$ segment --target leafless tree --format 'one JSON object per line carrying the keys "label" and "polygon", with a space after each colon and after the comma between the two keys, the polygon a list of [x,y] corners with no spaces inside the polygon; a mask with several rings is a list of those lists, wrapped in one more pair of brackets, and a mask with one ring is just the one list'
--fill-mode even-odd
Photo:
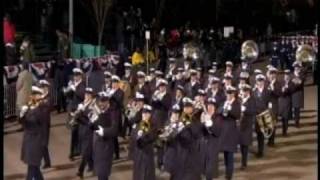
{"label": "leafless tree", "polygon": [[95,20],[96,28],[98,36],[98,45],[100,46],[102,41],[105,24],[107,13],[112,4],[112,1],[114,0],[81,0],[81,2],[88,11],[94,18]]}

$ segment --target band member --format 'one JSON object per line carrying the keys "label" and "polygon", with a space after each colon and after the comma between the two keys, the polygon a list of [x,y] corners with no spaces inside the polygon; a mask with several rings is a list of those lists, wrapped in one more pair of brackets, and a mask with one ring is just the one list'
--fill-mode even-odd
{"label": "band member", "polygon": [[164,170],[170,174],[170,175],[174,174],[176,158],[177,154],[177,145],[178,145],[176,136],[177,134],[177,129],[181,113],[181,108],[182,107],[177,104],[176,104],[172,106],[171,111],[169,123],[165,126],[164,131],[159,136],[159,138],[161,138],[165,140],[165,144],[164,163]]}
{"label": "band member", "polygon": [[204,90],[203,89],[199,89],[197,94],[194,99],[194,104],[195,102],[194,106],[195,110],[193,114],[195,118],[200,119],[200,117],[203,111],[204,111],[205,101],[206,94]]}
{"label": "band member", "polygon": [[27,178],[25,179],[30,180],[34,179],[39,180],[44,180],[43,176],[40,170],[41,161],[43,157],[43,150],[45,146],[44,142],[43,131],[44,116],[44,112],[40,105],[40,102],[42,98],[43,91],[38,87],[32,85],[32,93],[29,101],[27,105],[22,106],[20,113],[20,119],[22,124],[24,128],[24,133],[23,137],[21,155],[21,159],[24,163],[28,165]]}
{"label": "band member", "polygon": [[238,90],[239,89],[243,88],[241,87],[244,86],[246,84],[247,84],[251,83],[249,81],[249,73],[247,72],[241,72],[239,76]]}
{"label": "band member", "polygon": [[114,113],[110,107],[110,101],[108,95],[104,92],[100,92],[98,95],[98,100],[96,109],[90,119],[92,124],[91,127],[94,131],[93,136],[93,153],[94,169],[97,176],[99,180],[108,180],[111,173],[112,162],[113,158],[114,150],[114,138],[116,138],[118,134],[119,127],[119,121],[115,117]]}
{"label": "band member", "polygon": [[219,157],[218,159],[218,157],[220,149],[220,138],[222,122],[221,115],[220,117],[217,113],[217,109],[218,107],[216,102],[214,98],[209,98],[206,103],[206,110],[202,112],[201,117],[201,121],[203,125],[202,129],[203,133],[203,137],[201,141],[200,148],[201,160],[201,164],[202,174],[205,176],[206,180],[211,180],[214,178],[218,178]]}
{"label": "band member", "polygon": [[103,91],[108,92],[110,91],[111,87],[111,78],[112,74],[108,71],[105,71],[104,73],[104,77],[105,83],[102,89]]}
{"label": "band member", "polygon": [[190,80],[189,82],[185,84],[185,88],[186,96],[191,97],[189,98],[193,98],[195,97],[197,93],[199,88],[200,88],[200,84],[197,78],[197,71],[192,69],[190,72]]}
{"label": "band member", "polygon": [[[71,93],[72,97],[71,101],[69,105],[69,110],[70,114],[75,111],[80,103],[83,102],[84,98],[85,90],[85,82],[83,82],[82,77],[83,79],[83,74],[82,70],[78,68],[74,68],[73,71],[74,77],[73,75],[73,80],[69,82],[68,86],[65,90],[65,93]],[[70,154],[69,156],[70,160],[73,160],[75,156],[79,155],[80,153],[79,143],[78,124],[76,124],[72,127],[71,132],[71,141]]]}
{"label": "band member", "polygon": [[[119,129],[119,132],[122,132],[122,113],[124,112],[123,105],[124,92],[121,90],[119,85],[120,79],[118,76],[115,75],[111,77],[112,82],[112,86],[110,92],[109,90],[110,102],[110,109],[112,109],[114,113],[115,120],[119,121],[118,125]],[[120,158],[119,147],[118,137],[115,137],[114,141],[115,145],[115,159],[119,159]]]}
{"label": "band member", "polygon": [[137,92],[133,102],[130,104],[129,105],[128,110],[129,108],[129,112],[127,114],[128,119],[130,124],[132,128],[132,131],[130,132],[129,149],[128,158],[132,160],[133,160],[134,155],[134,151],[136,147],[136,142],[133,134],[137,132],[134,131],[137,131],[137,126],[140,122],[142,118],[142,112],[145,100],[145,99],[144,95]]}
{"label": "band member", "polygon": [[282,134],[283,136],[287,136],[288,124],[288,122],[291,117],[291,95],[293,86],[293,82],[291,80],[290,75],[290,71],[291,70],[287,69],[283,72],[285,73],[283,79],[283,80],[281,83],[281,94],[279,98],[279,115],[281,119],[282,123]]}
{"label": "band member", "polygon": [[293,119],[294,117],[296,127],[299,128],[300,126],[300,109],[304,107],[304,83],[303,83],[305,78],[303,72],[301,63],[297,62],[297,61],[293,63],[294,71],[292,76],[293,88],[293,92],[291,98],[292,102],[293,114]]}
{"label": "band member", "polygon": [[197,67],[196,69],[198,82],[199,82],[201,87],[203,86],[204,82],[203,83],[204,79],[203,77],[202,68],[201,67]]}
{"label": "band member", "polygon": [[176,60],[175,58],[169,58],[169,68],[167,73],[166,71],[166,75],[165,78],[170,82],[175,74],[176,74],[177,69]]}
{"label": "band member", "polygon": [[151,120],[152,111],[152,107],[148,105],[144,105],[142,112],[142,120],[138,123],[136,134],[134,134],[135,139],[136,143],[136,148],[134,152],[133,165],[133,180],[156,180],[155,173],[154,150],[153,144],[155,141],[157,137],[157,132],[156,127],[153,123],[155,122]]}
{"label": "band member", "polygon": [[43,123],[41,123],[45,126],[41,129],[43,130],[44,144],[45,144],[43,154],[44,161],[44,165],[43,168],[50,168],[51,166],[51,162],[48,148],[49,142],[50,133],[51,119],[51,113],[52,107],[50,99],[49,90],[50,84],[48,81],[44,80],[40,80],[39,83],[40,86],[38,86],[42,89],[43,93],[41,102],[41,106],[43,109],[45,117],[46,116],[43,120]]}
{"label": "band member", "polygon": [[[270,101],[272,113],[274,117],[273,117],[277,122],[278,115],[278,111],[279,107],[278,104],[279,98],[281,91],[281,87],[280,83],[277,79],[277,69],[275,68],[270,68],[269,72],[268,85],[268,89],[270,93]],[[270,146],[274,146],[274,143],[276,131],[276,127],[275,126],[273,133],[269,139],[268,141],[268,145]]]}
{"label": "band member", "polygon": [[239,101],[236,99],[235,93],[236,95],[236,90],[233,86],[227,88],[226,95],[226,101],[219,107],[218,112],[222,117],[223,127],[222,125],[221,140],[221,144],[220,149],[224,152],[224,156],[226,171],[226,178],[227,180],[231,180],[233,175],[234,167],[234,154],[237,150],[237,147],[239,139],[237,127],[236,122],[240,119],[241,109],[241,105]]}
{"label": "band member", "polygon": [[184,105],[182,114],[180,119],[178,125],[177,129],[178,133],[176,137],[177,143],[178,143],[176,157],[175,161],[174,170],[171,175],[170,180],[180,180],[182,179],[187,180],[201,180],[201,174],[199,165],[200,163],[200,156],[198,148],[199,148],[198,140],[201,136],[201,128],[202,126],[200,121],[195,119],[192,115],[194,110],[193,108],[194,102],[190,98],[186,97],[183,100],[183,105]]}
{"label": "band member", "polygon": [[[170,110],[171,104],[171,97],[169,93],[167,92],[167,88],[168,82],[165,80],[160,78],[158,88],[154,93],[152,97],[152,106],[154,110],[154,114],[153,114],[155,118],[154,117],[155,124],[157,128],[161,128],[165,126],[167,119],[168,121],[168,111]],[[158,147],[157,152],[157,160],[158,160],[157,164],[159,168],[161,168],[163,164],[163,147]]]}
{"label": "band member", "polygon": [[183,104],[182,101],[185,95],[183,94],[185,94],[184,91],[184,87],[180,85],[179,85],[175,91],[175,97],[174,97],[172,102],[172,106],[177,104],[178,105],[180,106],[178,107],[182,107]]}
{"label": "band member", "polygon": [[250,78],[250,85],[255,85],[256,83],[256,76],[260,74],[263,74],[262,70],[258,69],[255,69],[254,72],[253,76],[250,76],[249,80]]}
{"label": "band member", "polygon": [[233,85],[233,76],[229,74],[225,74],[224,77],[223,82],[223,86],[224,92],[226,92],[228,88],[232,87]]}
{"label": "band member", "polygon": [[240,65],[237,71],[237,76],[239,76],[241,72],[248,72],[250,75],[252,72],[252,70],[250,65],[247,59],[243,58],[245,59],[242,59],[241,63],[241,67]]}
{"label": "band member", "polygon": [[214,72],[214,76],[217,76],[215,77],[219,76],[218,71],[218,63],[216,62],[212,62],[212,68],[211,69],[213,74]]}
{"label": "band member", "polygon": [[[260,74],[256,76],[256,85],[253,90],[253,96],[255,100],[256,108],[255,107],[257,116],[258,115],[268,109],[268,108],[271,109],[270,97],[270,93],[265,83],[266,79],[264,75]],[[257,134],[258,147],[258,151],[257,156],[259,158],[263,157],[264,153],[264,139],[265,139],[263,134],[260,130],[256,120],[255,126],[255,130]]]}
{"label": "band member", "polygon": [[149,85],[150,86],[155,86],[156,82],[156,79],[155,68],[151,68],[149,69],[149,73],[148,77],[147,75],[145,79],[146,81]]}
{"label": "band member", "polygon": [[219,78],[215,77],[214,77],[211,83],[210,88],[208,91],[207,96],[207,97],[212,98],[214,98],[216,100],[217,106],[219,106],[224,102],[225,98],[225,94],[223,90],[221,89],[220,80]]}
{"label": "band member", "polygon": [[177,69],[177,73],[172,77],[172,81],[170,82],[171,86],[170,86],[172,91],[176,90],[178,86],[183,86],[184,88],[185,84],[185,81],[183,75],[184,69],[180,67]]}
{"label": "band member", "polygon": [[233,70],[233,63],[230,61],[226,61],[225,66],[226,64],[226,68],[224,74],[224,75],[233,76],[234,75]]}
{"label": "band member", "polygon": [[207,92],[208,88],[209,90],[212,82],[215,77],[215,71],[212,69],[211,68],[208,72],[208,76],[203,84],[203,87]]}
{"label": "band member", "polygon": [[241,170],[243,170],[247,167],[248,153],[248,149],[252,142],[253,130],[253,125],[255,121],[256,116],[255,105],[255,101],[253,97],[252,97],[250,93],[251,89],[251,85],[246,84],[242,86],[240,95],[241,103],[241,114],[239,131],[240,139],[241,161]]}
{"label": "band member", "polygon": [[138,83],[135,88],[135,91],[133,92],[139,92],[145,96],[145,100],[148,101],[150,100],[151,93],[150,88],[146,82],[145,84],[145,73],[141,71],[138,71],[137,73],[138,79]]}
{"label": "band member", "polygon": [[75,114],[75,119],[79,124],[79,134],[81,145],[81,154],[82,158],[78,171],[77,175],[81,178],[83,178],[83,173],[86,166],[88,165],[88,171],[92,171],[93,169],[92,149],[93,137],[93,132],[90,128],[90,119],[93,112],[92,110],[95,106],[94,91],[92,88],[87,87],[85,90],[85,97],[84,102],[80,103],[78,106],[77,110],[77,114]]}

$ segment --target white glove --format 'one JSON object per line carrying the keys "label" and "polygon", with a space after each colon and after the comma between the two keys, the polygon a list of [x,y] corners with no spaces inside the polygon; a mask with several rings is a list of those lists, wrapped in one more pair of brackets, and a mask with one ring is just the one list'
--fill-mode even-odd
{"label": "white glove", "polygon": [[246,111],[246,107],[242,105],[241,108],[242,113],[243,112]]}
{"label": "white glove", "polygon": [[170,126],[174,129],[177,128],[177,124],[175,123],[174,123]]}
{"label": "white glove", "polygon": [[25,106],[22,106],[20,113],[20,118],[23,117],[28,110],[28,106],[24,105]]}
{"label": "white glove", "polygon": [[98,115],[94,114],[90,117],[90,122],[92,123],[96,121],[98,119]]}
{"label": "white glove", "polygon": [[182,122],[179,122],[178,127],[178,132],[182,131],[184,127],[184,126]]}
{"label": "white glove", "polygon": [[104,134],[103,128],[99,125],[98,127],[99,129],[95,131],[99,136],[103,136]]}
{"label": "white glove", "polygon": [[207,127],[211,127],[213,124],[212,120],[206,120],[205,123],[206,128]]}
{"label": "white glove", "polygon": [[80,103],[77,108],[79,111],[83,111],[84,109],[84,105],[81,103]]}
{"label": "white glove", "polygon": [[228,105],[227,108],[228,111],[231,111],[232,107],[231,105]]}
{"label": "white glove", "polygon": [[140,129],[137,133],[138,138],[139,138],[143,135],[143,131],[141,130]]}
{"label": "white glove", "polygon": [[272,109],[272,103],[270,101],[268,104],[268,108],[271,109]]}
{"label": "white glove", "polygon": [[135,124],[133,124],[132,127],[132,129],[135,129],[137,125]]}
{"label": "white glove", "polygon": [[70,90],[75,91],[76,90],[76,86],[74,85],[70,85]]}

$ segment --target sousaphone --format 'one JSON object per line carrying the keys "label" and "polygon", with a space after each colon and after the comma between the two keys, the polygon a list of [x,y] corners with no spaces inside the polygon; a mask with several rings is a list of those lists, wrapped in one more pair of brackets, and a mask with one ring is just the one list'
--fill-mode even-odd
{"label": "sousaphone", "polygon": [[244,42],[243,43],[241,47],[241,59],[246,60],[254,61],[255,60],[258,58],[259,50],[258,45],[252,40],[248,40]]}

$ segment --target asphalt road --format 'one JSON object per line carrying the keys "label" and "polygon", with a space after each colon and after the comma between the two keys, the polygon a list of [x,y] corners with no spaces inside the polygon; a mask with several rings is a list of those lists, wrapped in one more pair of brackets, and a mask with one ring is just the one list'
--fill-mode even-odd
{"label": "asphalt road", "polygon": [[[317,86],[305,86],[305,106],[301,114],[301,127],[298,129],[292,125],[295,124],[291,120],[287,138],[281,135],[281,122],[277,126],[278,128],[277,133],[276,144],[274,148],[270,148],[266,146],[266,156],[262,159],[256,159],[253,153],[249,155],[248,169],[244,171],[240,171],[240,153],[236,153],[235,173],[234,180],[288,180],[313,180],[317,178],[317,92]],[[64,126],[65,114],[57,115],[54,111],[52,114],[52,123],[49,149],[52,161],[52,168],[42,171],[46,180],[70,180],[77,179],[76,174],[80,161],[78,160],[71,162],[68,158],[70,139],[70,131]],[[4,147],[4,179],[9,180],[20,180],[25,179],[27,166],[20,161],[20,152],[23,132],[19,131],[20,125],[15,122],[5,122]],[[127,160],[126,161],[127,153],[126,149],[127,143],[120,138],[121,144],[121,159],[114,162],[112,173],[110,180],[130,180],[132,175],[132,162]],[[221,153],[220,158],[220,179],[224,179],[224,172],[223,157]],[[168,174],[157,172],[157,179],[168,180]],[[91,180],[97,179],[90,173],[86,173],[84,179]],[[256,139],[251,148],[251,152],[256,152]]]}

